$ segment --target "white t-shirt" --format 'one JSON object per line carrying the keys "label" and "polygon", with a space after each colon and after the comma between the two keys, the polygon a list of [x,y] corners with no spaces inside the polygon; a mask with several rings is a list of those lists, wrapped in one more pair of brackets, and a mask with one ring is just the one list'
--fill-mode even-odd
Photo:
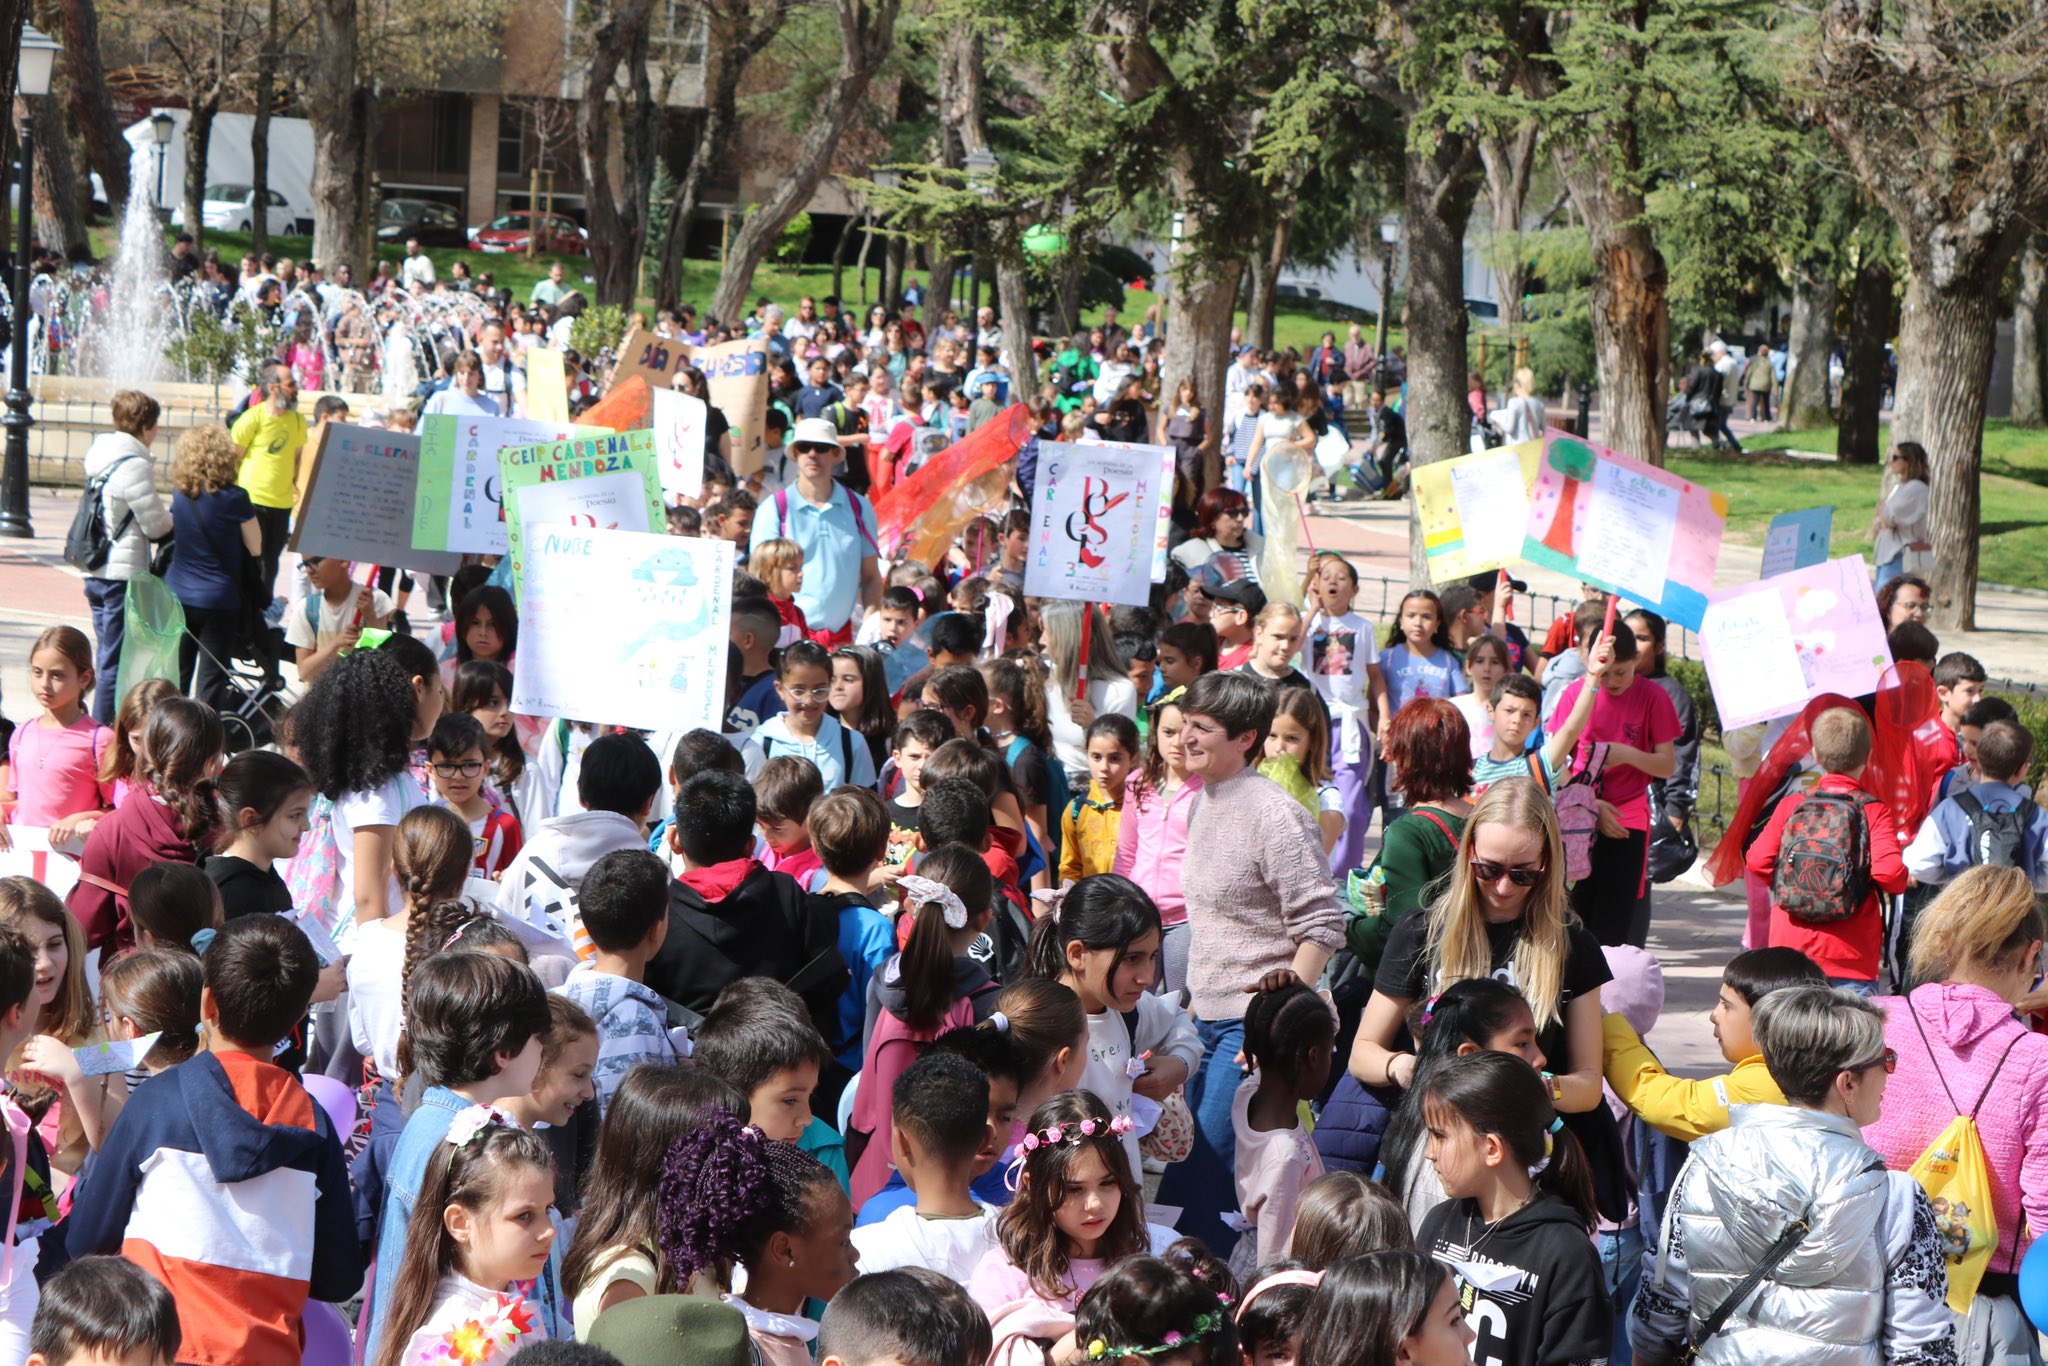
{"label": "white t-shirt", "polygon": [[913,1205],[901,1205],[880,1221],[853,1229],[852,1239],[864,1274],[906,1267],[925,1267],[964,1285],[984,1256],[1000,1244],[995,1231],[995,1211],[985,1205],[976,1217],[928,1218],[921,1216]]}
{"label": "white t-shirt", "polygon": [[[1069,775],[1086,774],[1088,770],[1085,728],[1074,722],[1065,689],[1047,688],[1048,725],[1054,742],[1055,760],[1063,765]],[[1088,697],[1098,715],[1117,713],[1135,720],[1137,709],[1136,687],[1125,677],[1111,680],[1091,680],[1087,686]],[[1085,780],[1078,791],[1085,790]]]}
{"label": "white t-shirt", "polygon": [[[356,829],[398,825],[403,816],[413,808],[429,804],[429,797],[408,768],[373,790],[348,793],[333,805],[333,828],[340,860],[338,897],[341,929],[336,937],[338,946],[349,952],[355,934],[354,837]],[[394,872],[387,871],[387,911],[394,913],[405,904],[403,891]]]}
{"label": "white t-shirt", "polygon": [[363,925],[357,931],[353,952],[348,961],[348,1018],[351,1038],[358,1053],[373,1060],[381,1076],[392,1079],[398,1075],[396,1049],[402,1027],[402,994],[406,933],[388,918]]}
{"label": "white t-shirt", "polygon": [[[296,648],[316,650],[329,646],[353,619],[356,594],[353,588],[337,605],[322,594],[311,594],[294,602],[285,614],[284,631],[286,642]],[[372,613],[378,620],[387,619],[393,608],[392,600],[384,591],[372,589]],[[318,602],[317,627],[307,611],[308,602]]]}

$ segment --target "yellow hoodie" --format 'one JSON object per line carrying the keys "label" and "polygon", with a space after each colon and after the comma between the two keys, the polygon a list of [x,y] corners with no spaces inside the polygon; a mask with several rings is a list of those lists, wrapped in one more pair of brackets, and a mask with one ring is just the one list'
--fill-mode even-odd
{"label": "yellow hoodie", "polygon": [[1785,1104],[1785,1097],[1759,1055],[1743,1059],[1727,1074],[1701,1080],[1691,1080],[1670,1075],[1623,1017],[1612,1012],[1603,1016],[1604,1073],[1609,1087],[1635,1114],[1661,1132],[1685,1143],[1728,1127],[1730,1105],[1764,1103]]}

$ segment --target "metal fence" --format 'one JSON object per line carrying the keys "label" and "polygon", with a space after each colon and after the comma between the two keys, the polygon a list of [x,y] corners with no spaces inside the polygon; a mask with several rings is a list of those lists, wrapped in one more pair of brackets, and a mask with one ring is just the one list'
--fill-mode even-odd
{"label": "metal fence", "polygon": [[[1360,595],[1354,607],[1361,613],[1387,623],[1392,621],[1401,600],[1414,586],[1410,580],[1387,575],[1360,574]],[[1531,638],[1540,641],[1557,618],[1569,616],[1579,603],[1577,598],[1532,591],[1516,595],[1519,613],[1521,604],[1528,604],[1527,620],[1519,617],[1516,622]],[[1692,659],[1693,632],[1673,623],[1667,643],[1668,652],[1684,659]],[[1366,605],[1376,601],[1376,612]]]}

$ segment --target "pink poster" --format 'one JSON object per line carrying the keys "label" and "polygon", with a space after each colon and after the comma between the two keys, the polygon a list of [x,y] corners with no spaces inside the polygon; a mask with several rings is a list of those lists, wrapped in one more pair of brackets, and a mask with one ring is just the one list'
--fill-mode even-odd
{"label": "pink poster", "polygon": [[1699,632],[1703,656],[1724,730],[1797,713],[1814,697],[1833,692],[1851,698],[1875,692],[1881,675],[1893,663],[1863,558],[1847,557],[1713,592]]}

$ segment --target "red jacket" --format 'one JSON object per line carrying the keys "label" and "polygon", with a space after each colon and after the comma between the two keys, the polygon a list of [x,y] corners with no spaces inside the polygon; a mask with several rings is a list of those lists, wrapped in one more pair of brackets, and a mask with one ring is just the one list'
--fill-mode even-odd
{"label": "red jacket", "polygon": [[[1862,807],[1867,827],[1871,890],[1854,914],[1842,920],[1816,925],[1794,920],[1773,901],[1769,945],[1795,948],[1805,953],[1830,977],[1874,982],[1878,974],[1882,935],[1878,893],[1902,893],[1908,880],[1893,813],[1884,802],[1873,799]],[[1767,882],[1773,875],[1785,825],[1801,803],[1790,795],[1779,803],[1762,833],[1746,854],[1746,866]],[[1825,776],[1814,790],[1842,794],[1864,791],[1855,779],[1833,774]]]}
{"label": "red jacket", "polygon": [[[130,919],[126,890],[135,876],[150,865],[159,862],[197,863],[200,851],[186,838],[176,813],[146,788],[137,792],[92,828],[81,859],[81,879],[68,896],[68,907],[79,924],[88,949],[112,944],[117,950],[133,946],[135,938]],[[122,889],[117,893],[86,879],[93,877]]]}

